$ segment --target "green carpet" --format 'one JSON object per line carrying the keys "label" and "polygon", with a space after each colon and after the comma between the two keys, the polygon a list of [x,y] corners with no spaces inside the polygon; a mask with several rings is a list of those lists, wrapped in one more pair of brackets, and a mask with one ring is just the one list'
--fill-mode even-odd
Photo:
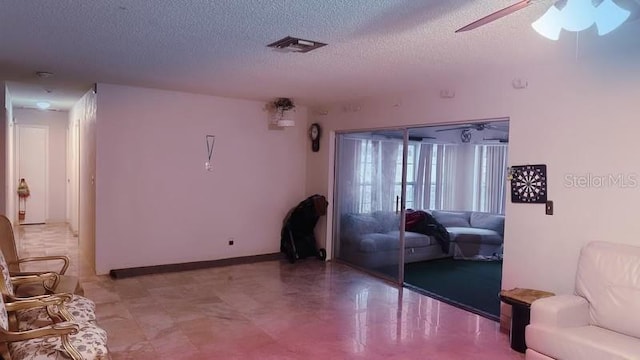
{"label": "green carpet", "polygon": [[500,301],[498,295],[501,288],[502,266],[502,261],[479,261],[457,260],[450,258],[441,259],[407,264],[405,268],[405,284],[419,291],[423,291],[429,295],[441,300],[493,319],[499,319],[500,309]]}

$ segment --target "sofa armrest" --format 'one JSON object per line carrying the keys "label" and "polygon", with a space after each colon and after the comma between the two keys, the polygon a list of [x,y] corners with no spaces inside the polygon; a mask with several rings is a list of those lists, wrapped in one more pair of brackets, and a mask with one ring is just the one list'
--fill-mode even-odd
{"label": "sofa armrest", "polygon": [[574,295],[558,295],[550,297],[539,299],[533,302],[531,306],[530,323],[532,324],[559,327],[575,327],[589,325],[589,304],[584,298]]}

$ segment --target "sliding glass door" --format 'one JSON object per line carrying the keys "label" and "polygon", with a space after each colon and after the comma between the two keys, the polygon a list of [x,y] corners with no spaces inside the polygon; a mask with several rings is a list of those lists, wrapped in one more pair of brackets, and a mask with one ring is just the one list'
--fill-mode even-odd
{"label": "sliding glass door", "polygon": [[335,258],[380,276],[399,283],[403,282],[403,260],[404,236],[403,232],[404,204],[403,182],[406,158],[405,131],[386,131],[378,131],[342,134],[337,135],[337,168],[335,194],[336,208],[334,234]]}

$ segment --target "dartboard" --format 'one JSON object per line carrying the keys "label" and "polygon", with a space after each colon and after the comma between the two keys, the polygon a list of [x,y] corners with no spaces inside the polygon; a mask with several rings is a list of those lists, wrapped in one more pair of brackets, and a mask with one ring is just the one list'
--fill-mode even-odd
{"label": "dartboard", "polygon": [[511,166],[511,201],[517,203],[546,203],[547,199],[546,165],[526,165],[522,166]]}

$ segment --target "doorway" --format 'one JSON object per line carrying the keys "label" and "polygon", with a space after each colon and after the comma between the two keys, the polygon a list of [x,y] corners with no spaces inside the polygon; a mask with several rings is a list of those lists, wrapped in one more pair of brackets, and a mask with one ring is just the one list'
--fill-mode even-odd
{"label": "doorway", "polygon": [[502,267],[502,252],[504,237],[504,210],[507,178],[506,173],[508,137],[508,118],[451,125],[412,127],[405,129],[337,133],[334,228],[334,258],[380,277],[388,279],[454,305],[493,319],[499,319],[499,300],[497,295],[501,287]]}
{"label": "doorway", "polygon": [[19,221],[20,224],[44,224],[47,218],[47,212],[48,194],[47,190],[48,178],[48,154],[47,150],[48,146],[48,128],[44,127],[29,125],[17,125],[17,149],[16,153],[17,159],[17,176],[19,180],[24,179],[29,189],[30,195],[25,198],[20,198],[19,203],[19,211],[22,212]]}
{"label": "doorway", "polygon": [[334,257],[382,278],[401,284],[403,276],[403,253],[399,250],[404,242],[403,220],[404,208],[404,200],[402,191],[404,142],[406,130],[385,130],[381,131],[358,132],[341,134],[337,137],[338,144],[337,163],[335,220],[334,239]]}

